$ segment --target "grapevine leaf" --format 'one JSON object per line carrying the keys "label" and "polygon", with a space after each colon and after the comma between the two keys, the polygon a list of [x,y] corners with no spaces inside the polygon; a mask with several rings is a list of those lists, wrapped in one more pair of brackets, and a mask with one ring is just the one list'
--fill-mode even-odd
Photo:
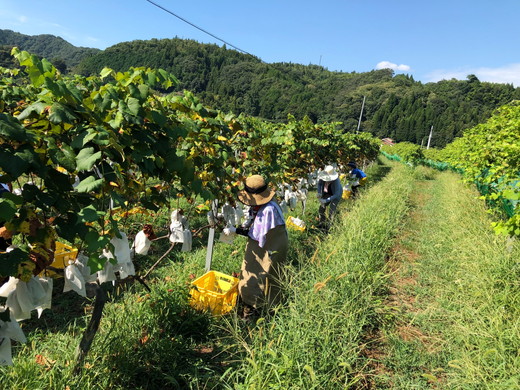
{"label": "grapevine leaf", "polygon": [[15,276],[17,273],[19,264],[29,259],[29,253],[25,252],[18,248],[16,248],[11,251],[6,253],[0,253],[0,276]]}
{"label": "grapevine leaf", "polygon": [[76,168],[76,156],[72,148],[68,145],[64,143],[62,143],[61,148],[61,152],[62,158],[59,159],[61,165],[65,168],[70,172],[74,171]]}
{"label": "grapevine leaf", "polygon": [[92,272],[95,272],[103,270],[106,259],[105,257],[101,257],[101,258],[97,255],[96,254],[92,254],[89,258],[87,264]]}
{"label": "grapevine leaf", "polygon": [[102,69],[100,73],[100,76],[102,79],[107,77],[108,76],[113,74],[115,72],[111,69],[106,67]]}
{"label": "grapevine leaf", "polygon": [[103,181],[103,179],[97,179],[93,176],[88,176],[88,177],[81,181],[76,188],[76,191],[81,192],[88,192],[93,191],[97,189],[102,185]]}
{"label": "grapevine leaf", "polygon": [[84,237],[88,231],[88,227],[84,224],[77,223],[77,215],[71,212],[69,212],[61,215],[53,221],[56,228],[57,232],[59,236],[64,238],[69,241],[74,241],[76,235],[80,237]]}
{"label": "grapevine leaf", "polygon": [[25,160],[14,154],[8,150],[0,150],[0,155],[1,167],[3,171],[11,175],[15,179],[21,175],[28,169],[29,165]]}
{"label": "grapevine leaf", "polygon": [[140,109],[141,109],[141,105],[138,99],[131,97],[130,97],[127,104],[130,113],[136,116],[139,115]]}
{"label": "grapevine leaf", "polygon": [[150,88],[146,85],[145,84],[141,84],[137,86],[139,87],[138,88],[141,96],[141,99],[145,100],[148,96],[150,92]]}
{"label": "grapevine leaf", "polygon": [[85,242],[90,252],[95,252],[107,246],[110,242],[110,237],[106,236],[100,236],[98,232],[94,230],[89,230],[85,236]]}
{"label": "grapevine leaf", "polygon": [[101,151],[94,153],[94,148],[90,147],[91,148],[86,148],[81,150],[78,154],[76,158],[77,166],[78,171],[86,171],[90,170],[93,166],[101,157]]}
{"label": "grapevine leaf", "polygon": [[14,217],[17,210],[17,208],[14,203],[10,200],[2,198],[0,198],[0,222],[5,222],[10,220]]}
{"label": "grapevine leaf", "polygon": [[70,180],[70,176],[53,169],[49,169],[47,176],[44,180],[47,188],[56,190],[56,192],[60,192],[64,193],[72,190],[72,186]]}
{"label": "grapevine leaf", "polygon": [[164,126],[166,124],[167,120],[167,118],[159,112],[154,110],[155,111],[151,111],[151,119],[160,126]]}
{"label": "grapevine leaf", "polygon": [[36,102],[27,107],[27,108],[20,113],[17,117],[18,120],[22,121],[29,118],[35,117],[39,117],[42,112],[44,111],[47,106],[47,104],[43,102]]}
{"label": "grapevine leaf", "polygon": [[0,137],[4,137],[9,140],[12,140],[20,142],[29,141],[33,139],[32,135],[28,134],[24,127],[14,118],[3,113],[0,113]]}
{"label": "grapevine leaf", "polygon": [[51,206],[55,204],[57,200],[57,197],[50,194],[41,190],[36,186],[32,184],[25,184],[23,187],[22,196],[25,201],[33,203],[37,206],[43,209]]}
{"label": "grapevine leaf", "polygon": [[65,106],[59,103],[54,103],[51,107],[49,111],[49,121],[56,124],[61,123],[74,123],[77,119],[73,112]]}
{"label": "grapevine leaf", "polygon": [[79,211],[78,216],[79,223],[80,222],[94,222],[101,218],[104,214],[104,213],[97,210],[94,206],[91,205],[86,207]]}
{"label": "grapevine leaf", "polygon": [[94,129],[90,128],[81,133],[72,140],[71,146],[78,149],[83,147],[90,141],[94,138],[96,137],[96,132]]}
{"label": "grapevine leaf", "polygon": [[64,143],[63,143],[59,149],[54,143],[51,148],[51,144],[49,141],[49,147],[48,151],[51,159],[54,163],[63,167],[70,172],[74,172],[76,168],[76,155],[71,147]]}

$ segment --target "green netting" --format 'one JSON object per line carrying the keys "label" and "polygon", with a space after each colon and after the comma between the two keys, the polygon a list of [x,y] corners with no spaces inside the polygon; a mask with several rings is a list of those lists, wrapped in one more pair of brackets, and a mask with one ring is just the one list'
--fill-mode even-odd
{"label": "green netting", "polygon": [[397,155],[390,154],[386,152],[382,151],[379,152],[384,155],[386,157],[391,160],[398,161],[402,161],[401,157]]}

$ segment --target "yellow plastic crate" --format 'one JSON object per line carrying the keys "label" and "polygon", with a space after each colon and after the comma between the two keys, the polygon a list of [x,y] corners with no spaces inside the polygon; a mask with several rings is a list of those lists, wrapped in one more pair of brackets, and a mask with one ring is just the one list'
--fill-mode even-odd
{"label": "yellow plastic crate", "polygon": [[66,244],[56,241],[56,247],[54,255],[54,262],[49,266],[59,269],[63,269],[69,265],[69,262],[74,262],[78,254],[78,249]]}
{"label": "yellow plastic crate", "polygon": [[238,278],[233,277],[217,271],[210,271],[195,280],[191,283],[192,287],[190,291],[191,298],[190,305],[198,310],[206,310],[215,315],[219,315],[227,313],[232,310],[236,303],[238,292]]}
{"label": "yellow plastic crate", "polygon": [[293,229],[300,231],[304,231],[306,227],[305,226],[305,222],[299,219],[295,218],[289,215],[286,221],[287,226]]}

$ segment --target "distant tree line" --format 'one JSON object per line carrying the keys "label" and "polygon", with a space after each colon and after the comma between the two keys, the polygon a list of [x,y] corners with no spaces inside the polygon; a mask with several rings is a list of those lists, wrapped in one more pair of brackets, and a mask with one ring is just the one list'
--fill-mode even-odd
{"label": "distant tree line", "polygon": [[[466,80],[451,80],[424,84],[414,80],[410,75],[395,75],[392,70],[386,69],[360,73],[332,72],[321,66],[286,63],[266,64],[256,57],[244,54],[213,44],[202,44],[195,41],[176,38],[166,39],[139,40],[120,43],[101,51],[88,52],[84,51],[70,52],[70,57],[64,54],[61,38],[46,35],[26,38],[27,44],[29,38],[58,39],[54,44],[46,43],[47,48],[55,46],[61,48],[59,52],[42,52],[36,43],[30,48],[19,43],[20,48],[51,59],[62,59],[68,71],[84,75],[98,74],[103,67],[109,67],[121,72],[132,67],[162,68],[175,75],[180,80],[178,90],[189,90],[197,94],[205,104],[220,110],[251,115],[274,121],[286,121],[290,113],[299,120],[306,116],[316,123],[335,121],[343,122],[344,131],[356,131],[364,96],[365,103],[360,129],[381,137],[389,137],[399,142],[404,141],[420,144],[426,139],[432,125],[434,130],[431,146],[442,147],[461,134],[463,130],[474,126],[487,120],[495,109],[516,99],[520,99],[520,89],[509,84],[481,83],[475,75],[469,75]],[[0,30],[0,44],[6,44],[1,33],[9,30]],[[0,62],[3,57],[0,50]]]}

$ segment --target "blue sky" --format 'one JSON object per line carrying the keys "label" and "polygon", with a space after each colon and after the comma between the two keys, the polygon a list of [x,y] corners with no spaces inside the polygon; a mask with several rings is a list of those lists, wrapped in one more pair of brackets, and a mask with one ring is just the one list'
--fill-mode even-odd
{"label": "blue sky", "polygon": [[[258,57],[265,62],[288,62],[306,64],[320,64],[331,71],[364,72],[389,66],[398,73],[410,74],[417,80],[427,82],[453,78],[465,79],[468,74],[475,74],[482,81],[510,83],[520,87],[520,0],[436,0],[432,1],[410,0],[339,0],[325,1],[265,0],[261,1],[211,0],[153,0],[153,1],[237,47]],[[180,37],[206,43],[223,43],[158,8],[145,0],[23,0],[0,0],[0,27],[29,35],[48,34],[59,36],[77,46],[104,48],[120,42],[141,39]]]}

